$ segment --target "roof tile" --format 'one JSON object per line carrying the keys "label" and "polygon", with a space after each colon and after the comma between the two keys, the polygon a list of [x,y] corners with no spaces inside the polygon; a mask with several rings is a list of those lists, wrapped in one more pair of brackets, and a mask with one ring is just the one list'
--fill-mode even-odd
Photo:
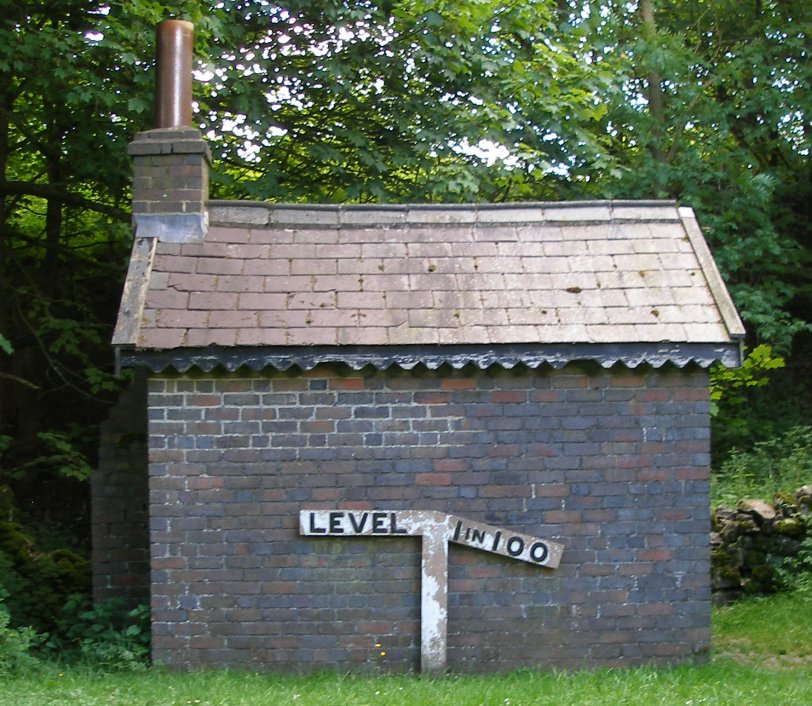
{"label": "roof tile", "polygon": [[335,259],[319,259],[293,258],[290,263],[290,271],[292,275],[336,274],[337,270],[337,263]]}
{"label": "roof tile", "polygon": [[[692,215],[679,214],[673,205],[593,202],[581,204],[536,204],[513,206],[470,206],[319,207],[252,205],[215,206],[216,220],[204,242],[195,244],[157,243],[144,298],[137,305],[137,326],[128,328],[134,345],[148,349],[211,346],[409,345],[679,342],[729,342],[728,323],[737,331],[730,304],[716,300],[727,295],[705,251]],[[690,217],[691,239],[683,221]]]}
{"label": "roof tile", "polygon": [[251,259],[245,260],[243,264],[243,274],[248,275],[277,275],[288,276],[291,271],[291,264],[289,260],[278,260],[268,256],[263,258]]}
{"label": "roof tile", "polygon": [[[277,308],[287,308],[291,310],[302,309],[332,309],[336,308],[336,292],[332,291],[324,291],[322,292],[291,292],[284,296],[284,303],[277,306]],[[277,300],[282,300],[284,295],[278,294],[271,295]],[[267,301],[264,309],[272,308]],[[267,298],[269,296],[267,293],[259,296]]]}
{"label": "roof tile", "polygon": [[207,242],[249,243],[249,230],[244,228],[225,228],[214,226],[209,229],[206,239]]}
{"label": "roof tile", "polygon": [[[287,329],[284,333],[284,340],[275,345],[307,346],[318,345],[335,345],[339,343],[338,338],[338,332],[343,329],[329,328],[308,327],[306,328],[293,328]],[[264,340],[257,343],[266,343]]]}
{"label": "roof tile", "polygon": [[238,293],[227,293],[208,291],[193,291],[188,295],[189,301],[188,308],[194,310],[207,310],[230,309],[237,307],[238,297]]}
{"label": "roof tile", "polygon": [[161,309],[157,311],[156,326],[163,328],[175,328],[204,327],[208,325],[209,311],[194,310],[186,309]]}
{"label": "roof tile", "polygon": [[[257,327],[260,312],[254,311],[221,310],[209,312],[208,325],[215,328],[251,329]],[[195,325],[190,323],[189,328],[195,327]]]}
{"label": "roof tile", "polygon": [[223,275],[217,277],[216,290],[222,292],[260,292],[264,290],[265,277],[257,275]]}
{"label": "roof tile", "polygon": [[143,330],[137,342],[139,347],[153,349],[171,349],[183,346],[185,329],[150,328]]}
{"label": "roof tile", "polygon": [[152,309],[167,308],[179,309],[187,307],[189,302],[189,293],[175,290],[151,290],[147,293],[145,306]]}
{"label": "roof tile", "polygon": [[220,306],[216,307],[222,309],[237,308],[243,310],[247,310],[264,311],[283,308],[288,305],[287,296],[281,293],[257,292],[244,292],[239,294],[229,293],[217,293],[216,296],[229,299],[233,298],[239,300],[237,305]]}
{"label": "roof tile", "polygon": [[233,258],[229,259],[221,258],[202,257],[198,258],[184,258],[197,263],[196,272],[203,274],[211,274],[238,275],[242,273],[245,260]]}

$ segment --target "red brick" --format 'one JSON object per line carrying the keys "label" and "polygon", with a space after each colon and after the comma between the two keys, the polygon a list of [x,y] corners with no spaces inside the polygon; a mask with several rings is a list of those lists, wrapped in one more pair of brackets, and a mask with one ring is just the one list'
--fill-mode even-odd
{"label": "red brick", "polygon": [[433,469],[438,472],[448,472],[465,471],[468,465],[466,460],[462,459],[438,459],[433,462]]}
{"label": "red brick", "polygon": [[509,404],[510,403],[523,403],[527,401],[528,395],[527,391],[523,390],[498,390],[491,393],[490,397],[492,402],[497,403]]}
{"label": "red brick", "polygon": [[674,477],[678,480],[707,480],[709,476],[709,467],[700,467],[698,468],[678,468],[674,473]]}
{"label": "red brick", "polygon": [[472,390],[477,388],[477,381],[475,378],[461,377],[445,377],[440,381],[442,390]]}
{"label": "red brick", "polygon": [[553,524],[576,523],[580,522],[582,518],[582,513],[578,511],[547,511],[543,513],[545,523]]}
{"label": "red brick", "polygon": [[446,486],[450,485],[452,481],[452,477],[450,473],[419,473],[415,475],[415,482],[417,485],[430,486]]}
{"label": "red brick", "polygon": [[645,376],[640,373],[635,373],[630,371],[613,375],[609,378],[609,384],[611,388],[625,388],[629,387],[636,388],[642,388],[646,386]]}
{"label": "red brick", "polygon": [[660,547],[658,548],[648,549],[640,551],[639,556],[640,561],[650,561],[655,562],[666,561],[672,558],[672,551],[665,547]]}

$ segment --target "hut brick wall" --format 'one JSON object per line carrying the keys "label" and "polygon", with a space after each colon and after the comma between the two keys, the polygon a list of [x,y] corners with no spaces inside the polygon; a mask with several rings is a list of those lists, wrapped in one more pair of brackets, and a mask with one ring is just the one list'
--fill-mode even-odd
{"label": "hut brick wall", "polygon": [[407,671],[419,667],[419,538],[314,538],[298,536],[298,512],[303,507],[437,510],[564,543],[561,567],[550,570],[454,545],[449,550],[448,666],[455,671],[489,671],[525,667],[571,667],[681,661],[705,654],[709,646],[710,581],[708,535],[709,404],[706,372],[698,368],[628,369],[570,365],[563,369],[353,372],[346,368],[321,367],[304,374],[153,375],[149,383],[149,475],[154,659],[172,667],[224,666],[280,670],[342,669]]}
{"label": "hut brick wall", "polygon": [[149,602],[148,480],[146,470],[148,461],[147,442],[147,416],[146,412],[147,386],[146,376],[139,372],[128,389],[123,393],[100,430],[99,468],[91,477],[93,594],[95,602],[115,598],[123,600],[127,607],[132,608]]}

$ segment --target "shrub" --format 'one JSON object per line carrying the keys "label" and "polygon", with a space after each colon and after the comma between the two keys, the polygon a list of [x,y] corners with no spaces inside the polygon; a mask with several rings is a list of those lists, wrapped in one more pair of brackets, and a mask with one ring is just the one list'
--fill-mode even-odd
{"label": "shrub", "polygon": [[49,642],[49,647],[58,651],[60,657],[69,661],[79,661],[107,670],[129,670],[145,668],[148,664],[150,643],[149,622],[149,608],[144,605],[128,610],[120,600],[112,599],[94,606],[89,596],[78,594],[69,598],[58,621],[58,630]]}
{"label": "shrub", "polygon": [[798,591],[812,595],[812,521],[807,521],[807,533],[797,556],[785,559],[781,567],[778,571],[778,577],[785,588]]}
{"label": "shrub", "polygon": [[772,501],[776,494],[790,493],[799,487],[812,482],[812,426],[797,426],[772,440],[756,443],[750,451],[734,451],[712,478],[711,499],[713,505],[724,504],[734,506],[739,499],[752,498]]}
{"label": "shrub", "polygon": [[42,642],[42,638],[31,627],[17,628],[9,628],[10,616],[3,602],[6,592],[0,589],[0,677],[7,676],[30,671],[39,665],[39,661],[32,655],[31,650]]}
{"label": "shrub", "polygon": [[14,498],[9,486],[0,483],[0,589],[5,591],[5,605],[13,627],[30,626],[40,633],[52,633],[59,612],[69,595],[90,590],[90,562],[78,552],[61,545],[59,538],[49,541],[47,528],[32,528],[23,524],[14,508]]}

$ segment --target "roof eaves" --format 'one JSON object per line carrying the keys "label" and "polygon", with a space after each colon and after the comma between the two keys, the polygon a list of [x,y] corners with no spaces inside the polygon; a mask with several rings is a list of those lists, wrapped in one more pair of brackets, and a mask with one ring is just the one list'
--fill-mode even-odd
{"label": "roof eaves", "polygon": [[477,345],[437,346],[365,346],[243,347],[232,348],[212,347],[196,349],[190,348],[162,351],[121,350],[120,362],[123,367],[145,367],[156,373],[171,369],[182,373],[194,368],[207,372],[217,369],[224,369],[231,372],[241,368],[248,368],[256,372],[270,368],[282,371],[294,367],[307,371],[321,364],[343,364],[357,370],[370,366],[379,370],[395,367],[408,370],[418,366],[435,369],[445,365],[458,369],[471,365],[484,369],[496,366],[509,369],[521,365],[531,368],[546,366],[560,368],[571,362],[592,361],[607,369],[619,364],[632,368],[647,365],[657,368],[670,364],[680,368],[693,364],[706,368],[718,362],[728,367],[738,365],[739,351],[737,343],[677,344],[639,344],[570,344],[483,346]]}

